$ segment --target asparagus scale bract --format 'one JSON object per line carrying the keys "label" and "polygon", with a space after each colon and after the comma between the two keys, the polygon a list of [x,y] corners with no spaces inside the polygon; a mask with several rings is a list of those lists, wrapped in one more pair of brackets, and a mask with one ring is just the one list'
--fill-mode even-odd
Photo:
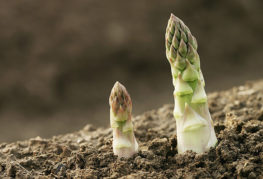
{"label": "asparagus scale bract", "polygon": [[138,152],[138,144],[134,135],[131,115],[132,109],[132,102],[129,94],[124,86],[118,82],[117,81],[112,89],[109,100],[110,108],[110,117],[111,127],[113,130],[113,150],[114,154],[119,156],[120,157],[128,158]]}
{"label": "asparagus scale bract", "polygon": [[217,141],[212,121],[208,107],[206,93],[204,89],[205,84],[201,69],[200,68],[200,59],[197,50],[197,42],[195,38],[191,33],[188,27],[184,24],[182,20],[171,14],[166,31],[165,37],[166,49],[166,55],[171,67],[174,89],[174,116],[176,120],[178,153],[183,153],[188,150],[191,150],[198,153],[201,153],[216,145]]}

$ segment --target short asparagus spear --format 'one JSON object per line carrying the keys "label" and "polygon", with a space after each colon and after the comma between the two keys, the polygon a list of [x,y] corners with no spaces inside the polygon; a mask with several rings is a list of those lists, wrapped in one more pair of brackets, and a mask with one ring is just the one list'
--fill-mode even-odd
{"label": "short asparagus spear", "polygon": [[204,88],[205,85],[202,73],[200,67],[200,60],[197,51],[197,42],[195,38],[191,33],[188,27],[184,24],[182,20],[171,14],[166,31],[165,37],[166,55],[171,67],[174,89],[174,116],[176,120],[177,132],[178,153],[183,153],[188,150],[191,150],[198,153],[201,153],[216,145],[217,141],[207,102],[207,97]]}
{"label": "short asparagus spear", "polygon": [[132,109],[132,102],[130,97],[126,89],[123,85],[118,82],[116,82],[112,89],[109,100],[110,108],[110,117],[111,127],[113,130],[113,153],[119,157],[129,158],[130,157],[134,154],[138,152],[138,144],[134,135],[131,115]]}

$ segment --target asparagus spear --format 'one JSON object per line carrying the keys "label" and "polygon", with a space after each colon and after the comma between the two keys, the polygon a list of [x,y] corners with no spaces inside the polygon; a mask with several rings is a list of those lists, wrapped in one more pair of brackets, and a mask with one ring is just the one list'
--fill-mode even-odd
{"label": "asparagus spear", "polygon": [[166,55],[171,67],[174,89],[174,116],[176,120],[178,153],[183,153],[188,150],[191,150],[198,153],[201,153],[216,145],[217,141],[212,121],[208,107],[206,93],[204,89],[205,84],[200,67],[200,60],[197,51],[197,42],[195,38],[191,33],[188,27],[184,24],[182,20],[171,14],[167,27],[165,37]]}
{"label": "asparagus spear", "polygon": [[110,108],[110,117],[111,127],[113,130],[113,150],[114,154],[120,157],[128,158],[138,152],[138,144],[134,135],[133,128],[132,120],[131,118],[132,106],[132,102],[130,96],[127,91],[125,87],[120,83],[116,82],[112,89],[109,100]]}

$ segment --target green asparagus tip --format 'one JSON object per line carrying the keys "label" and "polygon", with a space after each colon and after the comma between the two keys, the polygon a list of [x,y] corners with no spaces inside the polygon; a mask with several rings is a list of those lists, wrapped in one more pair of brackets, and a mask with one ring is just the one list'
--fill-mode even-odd
{"label": "green asparagus tip", "polygon": [[111,106],[114,113],[115,114],[119,114],[125,112],[131,112],[132,108],[132,102],[129,94],[126,89],[121,83],[117,81],[114,85],[111,92],[109,100],[110,107]]}

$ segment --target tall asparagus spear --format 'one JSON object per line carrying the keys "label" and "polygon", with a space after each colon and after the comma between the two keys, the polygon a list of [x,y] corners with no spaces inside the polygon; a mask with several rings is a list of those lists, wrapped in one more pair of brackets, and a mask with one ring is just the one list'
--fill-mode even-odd
{"label": "tall asparagus spear", "polygon": [[182,20],[171,14],[167,27],[165,37],[166,55],[171,67],[174,89],[174,116],[176,120],[177,132],[178,153],[183,153],[188,150],[191,150],[198,153],[201,153],[216,145],[217,141],[214,130],[213,124],[208,107],[206,94],[204,88],[205,84],[200,66],[200,60],[197,51],[197,42],[195,38],[191,33],[188,27],[184,24]]}
{"label": "tall asparagus spear", "polygon": [[132,155],[138,152],[138,144],[134,135],[133,128],[132,120],[131,118],[132,106],[132,102],[129,94],[124,86],[118,82],[116,82],[112,89],[109,100],[110,108],[110,118],[111,126],[113,130],[113,151],[115,155],[118,155],[118,157],[122,157],[127,158],[131,157]]}

